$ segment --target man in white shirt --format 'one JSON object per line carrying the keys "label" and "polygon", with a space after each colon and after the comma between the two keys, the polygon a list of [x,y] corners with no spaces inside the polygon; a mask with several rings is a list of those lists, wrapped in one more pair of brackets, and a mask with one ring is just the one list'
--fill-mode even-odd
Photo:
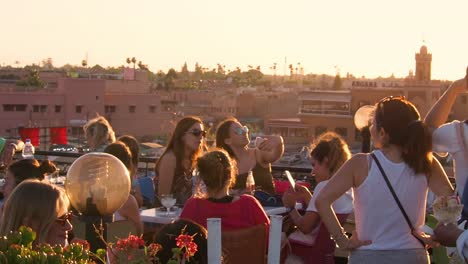
{"label": "man in white shirt", "polygon": [[[450,86],[431,109],[425,118],[425,122],[431,130],[433,128],[433,151],[440,152],[450,153],[454,161],[456,185],[457,185],[457,192],[465,206],[463,216],[465,219],[467,215],[468,203],[464,200],[468,199],[467,181],[468,177],[468,121],[455,121],[444,124],[458,95],[468,92],[468,66],[465,78],[454,82]],[[439,224],[434,231],[435,236],[434,239],[445,246],[453,247],[456,246],[459,255],[468,261],[468,230],[460,229],[456,224]]]}

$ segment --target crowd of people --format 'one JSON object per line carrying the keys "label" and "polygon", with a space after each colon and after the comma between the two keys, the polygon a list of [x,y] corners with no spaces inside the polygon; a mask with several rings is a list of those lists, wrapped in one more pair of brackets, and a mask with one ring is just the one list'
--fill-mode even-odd
{"label": "crowd of people", "polygon": [[[374,150],[369,153],[359,153],[352,156],[346,142],[336,133],[326,132],[315,139],[311,146],[311,163],[316,185],[313,191],[299,184],[289,188],[282,196],[282,205],[288,209],[285,219],[291,222],[283,230],[289,235],[283,242],[289,245],[295,260],[304,263],[334,263],[334,252],[336,247],[350,251],[349,263],[431,263],[427,248],[441,244],[458,249],[458,255],[468,260],[468,232],[454,224],[439,224],[431,236],[421,230],[425,223],[427,195],[429,191],[439,197],[458,196],[464,206],[461,221],[468,219],[468,120],[445,123],[457,96],[467,92],[468,71],[466,77],[452,83],[423,120],[414,105],[403,97],[388,96],[378,102],[370,119],[370,133]],[[264,225],[268,236],[270,221],[261,204],[248,187],[249,175],[253,176],[256,191],[261,191],[273,197],[277,196],[271,167],[284,153],[284,142],[281,136],[267,135],[260,138],[253,148],[250,141],[249,128],[232,117],[219,123],[215,133],[215,147],[208,147],[206,141],[207,131],[201,118],[189,115],[179,120],[162,155],[155,164],[154,188],[158,205],[158,196],[172,194],[181,208],[180,220],[162,228],[153,240],[165,244],[176,243],[167,236],[189,226],[193,229],[201,249],[197,254],[200,263],[206,263],[207,218],[221,218],[222,230],[229,231]],[[0,209],[0,236],[16,230],[22,225],[30,226],[37,234],[37,243],[47,242],[51,244],[66,245],[73,227],[70,222],[70,201],[62,188],[47,182],[46,175],[57,172],[57,168],[52,162],[27,159],[12,161],[13,154],[22,148],[22,143],[0,140],[1,162],[7,168],[3,190],[4,202]],[[134,225],[137,235],[142,235],[144,231],[139,209],[144,203],[138,180],[139,143],[133,136],[125,135],[117,138],[109,122],[100,116],[89,121],[84,128],[87,141],[92,151],[109,153],[121,161],[129,171],[131,186],[127,201],[113,215],[114,221],[127,220]],[[448,153],[454,158],[456,189],[454,189],[439,161],[433,156],[433,152]],[[350,237],[342,227],[351,213],[355,216],[356,229]],[[170,252],[166,252],[163,258],[170,259]],[[299,202],[303,208],[297,208]]]}

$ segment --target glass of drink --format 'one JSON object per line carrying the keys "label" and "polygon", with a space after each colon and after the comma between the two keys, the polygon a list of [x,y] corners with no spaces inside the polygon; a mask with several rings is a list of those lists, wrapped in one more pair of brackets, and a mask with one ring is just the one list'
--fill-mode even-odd
{"label": "glass of drink", "polygon": [[169,216],[169,213],[171,209],[176,203],[176,198],[171,194],[162,194],[160,197],[161,203],[166,209],[166,216]]}
{"label": "glass of drink", "polygon": [[249,194],[253,195],[253,194],[255,190],[255,183],[252,171],[249,171],[248,174],[246,181],[246,192]]}

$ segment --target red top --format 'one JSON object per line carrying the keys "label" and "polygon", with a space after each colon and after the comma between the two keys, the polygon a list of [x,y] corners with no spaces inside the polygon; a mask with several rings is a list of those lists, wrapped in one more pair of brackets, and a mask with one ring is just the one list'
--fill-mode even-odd
{"label": "red top", "polygon": [[180,218],[183,218],[191,220],[207,228],[207,218],[221,218],[221,222],[222,230],[226,230],[226,231],[243,228],[254,226],[260,224],[266,224],[268,233],[270,222],[268,217],[258,201],[253,196],[244,194],[239,197],[240,198],[229,203],[219,203],[210,201],[205,199],[195,198],[190,198],[186,203],[181,214]]}

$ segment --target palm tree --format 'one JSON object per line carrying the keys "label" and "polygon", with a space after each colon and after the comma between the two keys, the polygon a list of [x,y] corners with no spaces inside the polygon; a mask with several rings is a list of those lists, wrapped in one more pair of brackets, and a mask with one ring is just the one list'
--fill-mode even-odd
{"label": "palm tree", "polygon": [[137,61],[135,57],[132,57],[131,61],[134,65],[133,69],[134,68],[135,71],[135,66]]}

